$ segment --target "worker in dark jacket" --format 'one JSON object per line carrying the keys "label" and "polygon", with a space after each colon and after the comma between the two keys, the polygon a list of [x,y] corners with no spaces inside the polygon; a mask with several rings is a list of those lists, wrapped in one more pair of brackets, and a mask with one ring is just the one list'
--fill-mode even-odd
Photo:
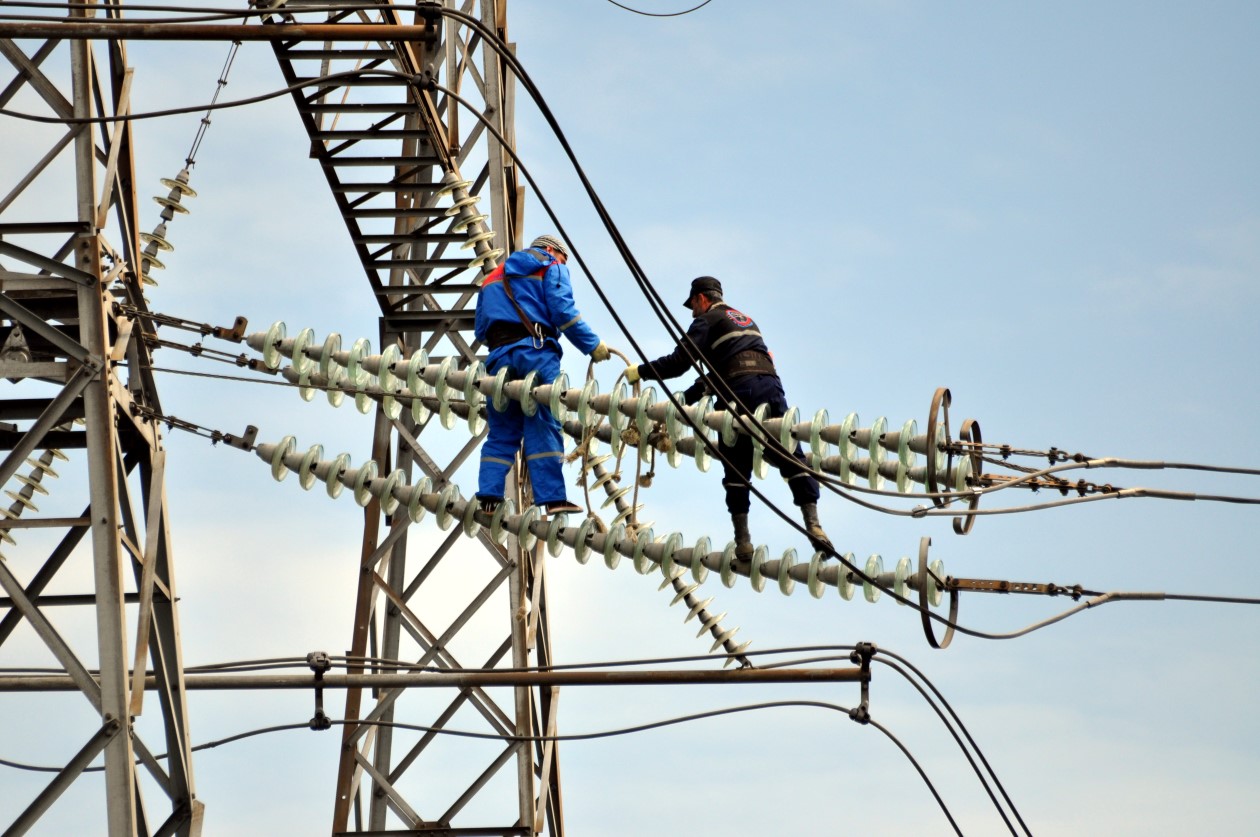
{"label": "worker in dark jacket", "polygon": [[[708,389],[715,392],[722,409],[733,409],[724,397],[728,389],[750,412],[762,404],[769,404],[768,419],[783,416],[788,408],[785,394],[768,349],[754,320],[723,301],[721,282],[713,277],[703,276],[693,280],[686,303],[694,318],[686,334],[713,376],[721,378],[718,386],[709,386],[703,376],[683,393],[687,405],[699,400]],[[732,518],[738,560],[751,559],[753,547],[748,528],[753,451],[752,438],[741,432],[732,447],[718,442],[724,461],[724,481],[727,508]],[[800,443],[796,443],[792,458],[782,455],[767,444],[764,453],[766,461],[776,466],[789,485],[795,504],[801,508],[806,531],[816,549],[829,551],[833,548],[818,519],[817,504],[820,494],[818,484],[808,469]],[[675,378],[694,367],[684,341],[671,353],[649,363],[629,367],[626,373],[629,382]]]}
{"label": "worker in dark jacket", "polygon": [[[514,252],[484,280],[478,296],[475,313],[475,337],[489,348],[486,369],[491,375],[508,366],[512,380],[536,371],[538,385],[552,383],[559,374],[562,351],[558,338],[563,335],[577,348],[597,362],[609,359],[609,348],[583,320],[575,304],[567,265],[568,251],[558,238],[546,234],[535,239],[527,249]],[[477,498],[484,510],[492,511],[503,499],[506,478],[522,442],[536,502],[550,513],[579,512],[583,509],[568,501],[562,474],[563,441],[561,424],[545,404],[539,404],[533,417],[525,415],[519,403],[511,400],[503,412],[488,408],[488,435],[481,451]]]}

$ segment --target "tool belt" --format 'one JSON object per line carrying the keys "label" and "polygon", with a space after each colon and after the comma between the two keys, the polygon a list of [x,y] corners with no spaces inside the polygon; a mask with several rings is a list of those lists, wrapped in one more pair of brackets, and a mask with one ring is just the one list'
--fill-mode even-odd
{"label": "tool belt", "polygon": [[737,353],[728,359],[722,372],[723,376],[729,379],[758,374],[777,374],[772,359],[764,353],[756,350],[748,350]]}
{"label": "tool belt", "polygon": [[522,322],[496,321],[491,324],[487,330],[486,345],[491,349],[526,339],[552,338],[556,340],[558,333],[553,329],[536,323],[532,324],[538,333],[532,333]]}

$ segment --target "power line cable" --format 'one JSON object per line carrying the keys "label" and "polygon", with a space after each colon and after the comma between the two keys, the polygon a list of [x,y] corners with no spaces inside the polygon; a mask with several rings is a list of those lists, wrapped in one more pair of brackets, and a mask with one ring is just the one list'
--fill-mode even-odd
{"label": "power line cable", "polygon": [[412,80],[414,76],[396,71],[379,69],[362,69],[335,73],[309,79],[269,92],[246,98],[217,103],[217,92],[214,100],[209,103],[137,113],[130,113],[93,117],[77,117],[45,116],[0,108],[0,115],[43,124],[84,125],[138,121],[199,112],[229,109],[261,103],[312,86],[369,75],[395,77]]}
{"label": "power line cable", "polygon": [[666,13],[647,12],[624,5],[616,0],[606,0],[611,4],[626,11],[642,16],[662,18],[678,17],[692,13],[708,5],[713,0],[706,0],[691,8],[682,11]]}
{"label": "power line cable", "polygon": [[[602,731],[545,736],[527,736],[499,733],[488,733],[379,720],[330,720],[330,725],[345,726],[375,726],[472,739],[535,743],[588,741],[640,733],[686,723],[754,711],[781,708],[820,708],[851,716],[853,710],[834,703],[806,700],[783,700],[733,706]],[[883,725],[872,720],[862,724],[872,726],[894,743],[916,770],[956,833],[962,833],[944,801],[923,768],[907,747]],[[191,751],[198,752],[266,734],[311,728],[310,721],[258,728],[193,746]],[[60,772],[64,767],[34,765],[0,758],[0,766],[34,772]],[[86,767],[84,772],[102,772],[103,766]],[[169,756],[165,753],[154,757],[160,760]]]}

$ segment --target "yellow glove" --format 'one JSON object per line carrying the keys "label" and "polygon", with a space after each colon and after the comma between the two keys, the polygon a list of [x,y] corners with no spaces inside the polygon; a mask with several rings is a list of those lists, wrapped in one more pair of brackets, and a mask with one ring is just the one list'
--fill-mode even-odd
{"label": "yellow glove", "polygon": [[640,380],[640,373],[638,365],[627,366],[625,372],[626,378],[628,383],[633,384]]}
{"label": "yellow glove", "polygon": [[592,351],[590,356],[594,362],[602,362],[608,360],[610,357],[610,352],[609,348],[605,342],[601,341]]}

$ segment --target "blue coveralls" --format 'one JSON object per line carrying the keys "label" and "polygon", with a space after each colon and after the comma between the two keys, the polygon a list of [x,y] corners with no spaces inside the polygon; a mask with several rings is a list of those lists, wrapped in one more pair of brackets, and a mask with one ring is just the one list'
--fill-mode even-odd
{"label": "blue coveralls", "polygon": [[[781,418],[788,410],[785,392],[769,358],[769,351],[756,324],[750,317],[722,302],[717,302],[705,313],[693,319],[686,334],[698,348],[706,364],[750,411],[763,403],[769,406],[766,418]],[[738,432],[735,445],[728,446],[719,441],[718,447],[724,458],[724,485],[728,512],[732,514],[747,514],[750,508],[750,488],[753,460],[753,443],[748,435]],[[809,472],[801,445],[797,442],[789,459],[766,446],[764,453],[766,461],[776,467],[788,483],[795,506],[816,503],[820,495],[817,481]],[[685,346],[681,345],[671,353],[638,368],[643,380],[662,380],[679,376],[693,366]],[[709,387],[702,377],[683,393],[684,401],[689,404],[698,401]],[[717,400],[720,409],[732,409],[718,391]],[[744,372],[741,365],[760,371]],[[740,362],[755,358],[754,363]]]}
{"label": "blue coveralls", "polygon": [[[478,296],[475,314],[475,337],[491,348],[485,365],[491,375],[508,366],[510,379],[522,378],[531,371],[538,373],[538,384],[550,383],[559,375],[562,350],[557,337],[562,334],[578,349],[589,356],[601,340],[583,320],[574,302],[568,268],[542,250],[529,249],[515,252],[485,280]],[[489,498],[503,498],[506,478],[522,441],[536,504],[542,504],[567,500],[562,471],[563,444],[561,424],[542,403],[533,416],[526,416],[517,402],[511,401],[502,413],[492,408],[488,400],[488,436],[481,449],[477,495]],[[509,280],[517,303],[529,321],[541,325],[544,338],[523,337],[496,346],[504,332],[524,326],[503,285]]]}

